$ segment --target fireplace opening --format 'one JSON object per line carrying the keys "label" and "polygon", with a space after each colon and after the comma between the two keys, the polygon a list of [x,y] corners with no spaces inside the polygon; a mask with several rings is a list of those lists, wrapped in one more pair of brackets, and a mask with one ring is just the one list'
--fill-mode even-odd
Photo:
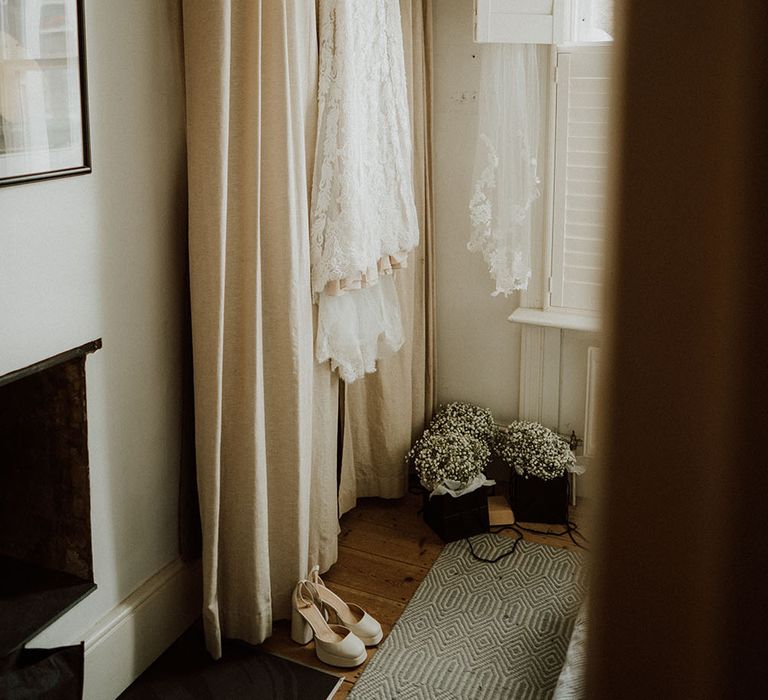
{"label": "fireplace opening", "polygon": [[0,377],[0,661],[9,656],[94,589],[91,537],[89,465],[88,461],[85,363],[87,354],[101,348],[101,340],[96,341]]}

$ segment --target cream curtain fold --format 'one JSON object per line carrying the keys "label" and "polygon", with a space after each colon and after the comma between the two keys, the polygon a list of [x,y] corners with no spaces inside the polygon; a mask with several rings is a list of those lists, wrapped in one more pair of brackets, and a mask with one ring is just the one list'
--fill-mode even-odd
{"label": "cream curtain fold", "polygon": [[404,495],[407,484],[407,470],[404,459],[413,439],[431,417],[435,399],[434,286],[434,243],[431,178],[432,32],[432,0],[400,0],[413,145],[414,189],[421,236],[419,247],[409,255],[407,268],[397,271],[395,275],[406,338],[405,344],[398,353],[380,360],[377,371],[347,386],[344,402],[344,436],[338,510],[343,513],[354,507],[357,498],[371,496],[397,498]]}
{"label": "cream curtain fold", "polygon": [[326,365],[316,365],[313,356],[313,313],[309,269],[308,203],[316,121],[317,50],[314,3],[285,0],[183,0],[187,100],[190,274],[192,312],[198,479],[203,530],[204,620],[209,652],[220,657],[222,635],[258,644],[271,633],[273,618],[289,617],[291,587],[316,562],[324,571],[337,559],[336,455],[337,381]]}

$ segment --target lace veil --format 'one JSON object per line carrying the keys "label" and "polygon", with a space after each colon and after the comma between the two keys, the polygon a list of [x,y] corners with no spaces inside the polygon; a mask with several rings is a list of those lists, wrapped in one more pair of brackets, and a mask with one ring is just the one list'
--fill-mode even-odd
{"label": "lace veil", "polygon": [[540,195],[537,157],[542,119],[537,46],[517,44],[482,44],[480,48],[481,80],[478,98],[479,103],[478,134],[471,199],[469,207],[472,230],[468,250],[482,252],[495,285],[494,296],[527,289],[531,271],[531,239],[532,205]]}

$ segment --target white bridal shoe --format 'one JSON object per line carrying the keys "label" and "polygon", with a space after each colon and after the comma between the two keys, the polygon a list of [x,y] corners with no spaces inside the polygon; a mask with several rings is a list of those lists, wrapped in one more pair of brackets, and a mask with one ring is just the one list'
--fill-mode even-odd
{"label": "white bridal shoe", "polygon": [[367,646],[373,646],[379,643],[384,635],[379,622],[356,604],[348,604],[325,586],[319,575],[319,567],[315,565],[310,572],[309,580],[315,587],[321,601],[324,606],[333,610],[340,623],[351,631]]}
{"label": "white bridal shoe", "polygon": [[322,605],[317,587],[310,581],[300,580],[294,589],[291,631],[291,637],[294,642],[304,645],[310,642],[314,635],[316,655],[321,661],[330,665],[345,668],[355,667],[363,663],[367,657],[365,645],[354,633],[342,625],[328,624],[320,609]]}

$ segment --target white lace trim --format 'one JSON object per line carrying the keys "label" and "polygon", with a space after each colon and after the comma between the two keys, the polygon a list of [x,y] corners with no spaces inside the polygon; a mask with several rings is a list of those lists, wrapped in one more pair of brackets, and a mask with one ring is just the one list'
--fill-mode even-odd
{"label": "white lace trim", "polygon": [[395,270],[407,268],[407,252],[400,252],[394,255],[381,258],[378,262],[378,267],[370,269],[353,278],[347,278],[329,281],[324,288],[323,293],[329,295],[336,295],[372,286],[377,283],[381,275],[389,275],[393,274]]}
{"label": "white lace trim", "polygon": [[[481,252],[497,287],[491,296],[502,294],[506,296],[517,290],[526,290],[532,273],[530,265],[524,258],[523,250],[510,241],[503,239],[493,227],[494,209],[492,196],[496,187],[496,172],[499,162],[499,158],[493,145],[486,134],[480,134],[479,140],[487,149],[486,164],[481,173],[474,183],[469,208],[472,231],[467,247],[471,252]],[[513,205],[510,222],[523,227],[529,219],[533,202],[541,195],[538,187],[531,191],[524,203]],[[537,166],[536,159],[530,159],[533,183],[539,184],[540,180],[536,173]]]}
{"label": "white lace trim", "polygon": [[331,365],[348,384],[368,373],[376,372],[376,360],[401,349],[404,339],[399,305],[393,276],[380,277],[379,284],[349,293],[333,296],[320,293],[319,298],[316,356],[319,362],[331,361]]}

